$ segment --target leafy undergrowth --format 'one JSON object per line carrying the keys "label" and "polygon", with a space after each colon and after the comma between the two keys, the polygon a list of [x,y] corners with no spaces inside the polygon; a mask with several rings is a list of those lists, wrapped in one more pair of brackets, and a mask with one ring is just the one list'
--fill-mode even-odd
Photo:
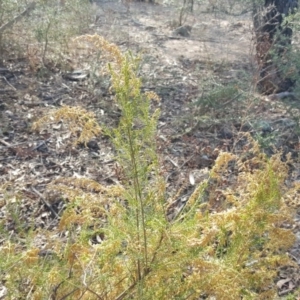
{"label": "leafy undergrowth", "polygon": [[[284,186],[288,171],[287,163],[282,162],[279,153],[267,159],[250,136],[244,136],[243,154],[239,156],[224,152],[220,153],[207,179],[198,185],[183,207],[170,217],[169,213],[172,208],[172,199],[168,199],[165,181],[162,176],[159,157],[156,148],[156,128],[159,111],[152,108],[152,100],[160,101],[155,93],[141,93],[141,80],[136,76],[139,60],[128,53],[123,55],[117,47],[98,36],[79,37],[79,42],[91,43],[107,52],[111,58],[110,70],[115,99],[122,112],[118,127],[111,129],[101,126],[114,145],[121,181],[106,187],[88,178],[58,178],[47,186],[49,190],[58,192],[64,198],[65,208],[58,215],[60,225],[52,230],[31,228],[25,221],[18,220],[18,210],[10,211],[18,226],[17,234],[11,236],[3,221],[1,225],[1,255],[0,259],[1,279],[10,299],[204,299],[212,297],[219,299],[274,299],[277,292],[274,282],[280,266],[294,266],[293,262],[286,253],[296,240],[290,228],[293,215],[286,203],[292,197],[298,197],[298,188],[289,189]],[[99,131],[90,114],[85,111],[64,109],[55,115],[71,124],[70,120],[83,122],[81,126],[92,120],[93,127],[86,126],[88,139]],[[36,241],[42,235],[46,240],[44,250],[36,246]],[[7,194],[6,202],[15,201],[19,196]],[[50,119],[45,118],[37,125],[46,124]],[[86,142],[82,135],[80,141]]]}

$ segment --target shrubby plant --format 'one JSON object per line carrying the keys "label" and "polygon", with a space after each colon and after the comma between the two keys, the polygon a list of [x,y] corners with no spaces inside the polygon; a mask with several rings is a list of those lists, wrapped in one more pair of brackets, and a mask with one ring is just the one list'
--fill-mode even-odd
{"label": "shrubby plant", "polygon": [[92,180],[83,178],[61,178],[50,184],[49,189],[58,191],[65,196],[67,206],[61,217],[57,233],[42,232],[47,238],[49,255],[44,256],[34,244],[31,234],[21,248],[11,240],[3,241],[0,262],[0,269],[5,271],[1,278],[8,290],[10,298],[55,299],[196,299],[202,297],[214,297],[218,299],[274,299],[276,292],[274,281],[279,266],[293,264],[285,252],[294,243],[294,234],[282,225],[291,222],[291,213],[286,204],[284,195],[298,197],[297,188],[285,191],[284,183],[287,175],[287,165],[281,161],[279,153],[268,159],[249,135],[244,137],[248,141],[244,157],[228,153],[221,153],[210,173],[209,179],[197,186],[184,207],[170,218],[169,213],[173,203],[167,197],[164,179],[161,175],[159,160],[156,148],[156,128],[159,111],[155,109],[152,101],[160,101],[155,93],[140,93],[141,82],[137,75],[139,60],[130,53],[122,54],[118,47],[97,35],[79,37],[78,42],[89,43],[107,53],[111,61],[109,65],[112,87],[115,92],[115,100],[121,109],[122,113],[118,128],[106,130],[115,148],[115,152],[121,172],[120,183],[106,187]]}
{"label": "shrubby plant", "polygon": [[[0,39],[2,36],[2,49],[6,49],[10,54],[14,53],[18,56],[26,56],[30,63],[31,69],[34,71],[49,69],[55,71],[62,68],[65,69],[73,67],[66,63],[70,38],[83,33],[87,30],[94,16],[90,2],[87,0],[46,1],[42,0],[36,0],[34,9],[29,11],[29,15],[25,15],[2,33],[0,31]],[[0,26],[8,22],[20,14],[20,11],[24,10],[29,6],[28,1],[9,1],[3,0],[1,4]]]}
{"label": "shrubby plant", "polygon": [[94,113],[86,111],[86,110],[80,107],[74,107],[64,106],[59,109],[51,112],[47,115],[41,118],[33,124],[32,129],[38,131],[40,131],[45,124],[49,125],[52,122],[56,123],[63,119],[65,124],[75,140],[74,144],[82,143],[85,144],[95,137],[101,133],[101,129],[95,118]]}

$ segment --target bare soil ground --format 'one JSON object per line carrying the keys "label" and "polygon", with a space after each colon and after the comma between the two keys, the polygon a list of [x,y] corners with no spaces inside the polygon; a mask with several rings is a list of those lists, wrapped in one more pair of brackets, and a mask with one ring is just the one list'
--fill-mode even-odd
{"label": "bare soil ground", "polygon": [[[95,6],[95,21],[91,28],[91,34],[96,33],[115,43],[124,51],[129,49],[135,53],[142,53],[140,74],[143,79],[143,90],[154,90],[161,98],[161,115],[158,126],[158,148],[170,196],[174,196],[180,187],[183,192],[174,202],[180,207],[193,190],[191,175],[197,184],[208,176],[209,171],[220,151],[242,152],[241,133],[248,132],[259,138],[266,153],[271,154],[279,150],[292,153],[293,161],[290,170],[289,184],[299,180],[299,141],[298,108],[292,110],[280,100],[268,98],[254,93],[256,78],[252,38],[251,15],[247,13],[235,16],[217,12],[209,12],[207,7],[197,6],[184,23],[192,27],[189,37],[176,34],[177,23],[179,13],[175,7],[167,7],[145,3],[130,3],[98,2]],[[0,218],[5,220],[5,227],[15,236],[18,232],[16,220],[12,216],[14,208],[5,200],[19,192],[21,197],[15,197],[21,221],[29,226],[51,230],[57,226],[63,205],[61,198],[46,189],[47,184],[59,177],[87,177],[107,185],[118,181],[118,169],[109,140],[102,136],[92,141],[85,147],[74,146],[74,141],[62,124],[56,124],[40,133],[31,131],[31,124],[50,109],[64,105],[79,105],[96,113],[99,123],[114,126],[118,121],[120,113],[104,80],[100,79],[91,87],[88,80],[72,81],[59,72],[40,79],[31,72],[25,61],[6,61],[0,72],[0,123],[0,183],[6,185],[6,193],[0,201]],[[284,284],[278,286],[282,296],[300,286],[299,269],[280,270],[278,281],[284,279]],[[298,241],[290,253],[300,266],[300,212],[298,203],[294,228]],[[221,93],[214,98],[209,96],[212,89],[228,86],[236,87],[234,94]],[[42,235],[36,245],[42,249],[46,247],[46,238]]]}

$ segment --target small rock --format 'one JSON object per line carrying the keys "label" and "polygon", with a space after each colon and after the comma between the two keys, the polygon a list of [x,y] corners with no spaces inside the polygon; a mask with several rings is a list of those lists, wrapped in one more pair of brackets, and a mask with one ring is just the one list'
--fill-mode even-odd
{"label": "small rock", "polygon": [[0,286],[0,299],[3,299],[7,296],[8,292],[7,288],[5,286],[1,285]]}
{"label": "small rock", "polygon": [[181,26],[175,29],[174,32],[175,35],[180,35],[184,37],[189,37],[192,29],[193,28],[189,25],[184,25],[182,26]]}
{"label": "small rock", "polygon": [[92,140],[87,143],[87,147],[91,150],[98,152],[100,149],[100,148],[96,141]]}
{"label": "small rock", "polygon": [[219,137],[223,139],[231,139],[233,137],[233,133],[231,129],[229,127],[225,126],[219,131]]}
{"label": "small rock", "polygon": [[15,116],[14,115],[13,112],[9,111],[11,110],[6,110],[5,112],[6,116],[11,117]]}
{"label": "small rock", "polygon": [[72,72],[68,72],[70,73],[63,74],[63,78],[73,81],[79,81],[87,78],[88,77],[88,73],[86,71],[82,70],[75,70]]}

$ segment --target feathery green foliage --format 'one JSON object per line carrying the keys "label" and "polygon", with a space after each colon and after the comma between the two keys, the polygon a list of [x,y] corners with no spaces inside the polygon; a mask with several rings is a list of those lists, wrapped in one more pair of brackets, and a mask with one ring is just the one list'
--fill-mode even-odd
{"label": "feathery green foliage", "polygon": [[63,121],[68,127],[73,136],[78,137],[75,143],[83,143],[85,144],[100,133],[101,129],[95,118],[94,113],[86,111],[86,110],[80,107],[74,107],[64,106],[59,109],[51,112],[38,120],[33,125],[32,129],[37,131],[42,129],[45,125],[49,126],[50,123]]}
{"label": "feathery green foliage", "polygon": [[[106,51],[111,58],[110,69],[115,99],[123,112],[118,127],[108,131],[114,145],[118,162],[123,171],[123,180],[117,186],[105,187],[89,179],[76,179],[72,178],[58,179],[50,185],[48,189],[61,191],[68,200],[68,205],[61,218],[58,232],[67,233],[64,238],[51,238],[52,233],[43,232],[50,248],[54,253],[43,259],[31,236],[21,250],[10,240],[3,242],[0,269],[6,270],[5,279],[10,298],[53,299],[198,299],[202,296],[220,299],[273,299],[276,292],[273,282],[279,265],[291,263],[285,252],[294,242],[293,234],[282,226],[284,222],[289,222],[291,214],[285,203],[283,195],[287,169],[278,154],[269,159],[261,153],[255,142],[250,142],[246,157],[239,157],[233,154],[221,153],[210,173],[210,178],[197,187],[180,213],[168,219],[169,202],[166,198],[165,182],[160,173],[159,159],[156,148],[156,127],[159,111],[152,109],[151,99],[159,100],[154,93],[143,94],[140,90],[141,82],[137,76],[138,60],[129,53],[123,55],[117,47],[98,36],[82,36],[79,41],[89,42]],[[96,236],[99,244],[92,245],[90,241]],[[77,122],[79,115],[72,114]],[[291,189],[286,195],[294,195]],[[59,118],[63,119],[65,114],[61,114]]]}

